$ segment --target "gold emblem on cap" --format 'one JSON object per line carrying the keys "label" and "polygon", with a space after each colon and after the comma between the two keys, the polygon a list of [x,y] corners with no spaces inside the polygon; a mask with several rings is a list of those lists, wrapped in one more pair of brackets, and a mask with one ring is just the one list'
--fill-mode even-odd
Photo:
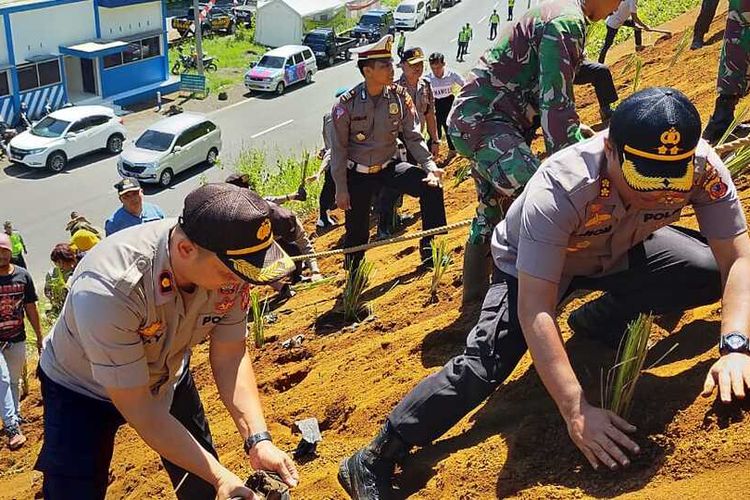
{"label": "gold emblem on cap", "polygon": [[681,136],[680,132],[675,127],[671,127],[670,129],[662,133],[660,139],[662,145],[656,150],[661,154],[677,155],[681,149],[676,146],[680,143]]}
{"label": "gold emblem on cap", "polygon": [[269,219],[265,219],[257,231],[256,236],[258,240],[266,240],[270,236],[271,232],[271,223]]}
{"label": "gold emblem on cap", "polygon": [[356,134],[355,139],[356,137],[356,140],[361,142],[365,140],[366,138],[365,134],[361,133]]}
{"label": "gold emblem on cap", "polygon": [[399,113],[399,108],[397,103],[391,103],[389,106],[389,113],[393,115],[395,115]]}

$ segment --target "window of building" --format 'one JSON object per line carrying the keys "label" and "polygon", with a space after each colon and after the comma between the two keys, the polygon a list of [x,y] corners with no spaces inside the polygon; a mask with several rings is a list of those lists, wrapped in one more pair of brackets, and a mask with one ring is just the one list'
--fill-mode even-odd
{"label": "window of building", "polygon": [[161,55],[161,50],[160,35],[130,42],[123,52],[104,56],[103,60],[104,68],[106,69],[159,56]]}
{"label": "window of building", "polygon": [[24,65],[17,68],[19,83],[19,90],[22,92],[45,86],[57,84],[61,82],[61,77],[59,59],[54,59],[38,63]]}
{"label": "window of building", "polygon": [[10,95],[9,76],[7,71],[2,71],[0,74],[0,97]]}

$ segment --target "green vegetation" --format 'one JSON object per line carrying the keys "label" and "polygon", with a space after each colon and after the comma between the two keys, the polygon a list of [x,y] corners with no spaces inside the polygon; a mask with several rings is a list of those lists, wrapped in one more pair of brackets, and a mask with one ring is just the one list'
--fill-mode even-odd
{"label": "green vegetation", "polygon": [[[743,146],[723,157],[723,160],[732,177],[736,178],[746,172],[750,163],[750,147]],[[719,141],[717,146],[721,146],[726,143],[738,125],[746,120],[750,111],[750,107],[744,106],[736,113],[732,122],[725,133]]]}
{"label": "green vegetation", "polygon": [[434,267],[431,281],[430,294],[433,301],[437,296],[437,290],[444,275],[448,268],[452,263],[452,257],[447,247],[447,244],[445,240],[436,238],[431,241],[432,258]]}
{"label": "green vegetation", "polygon": [[[305,178],[318,171],[320,167],[320,160],[306,152],[301,157],[293,156],[278,157],[275,165],[269,166],[267,154],[265,150],[254,148],[242,152],[233,169],[239,173],[248,175],[252,189],[262,196],[291,194],[296,192]],[[297,213],[303,215],[316,211],[318,207],[318,198],[323,182],[319,180],[305,185],[308,195],[306,201],[300,202],[295,201],[284,204]]]}
{"label": "green vegetation", "polygon": [[254,341],[256,348],[262,348],[265,343],[265,318],[268,302],[267,298],[261,302],[260,295],[257,291],[250,292],[250,310],[252,321],[252,328]]}
{"label": "green vegetation", "polygon": [[357,322],[362,319],[360,316],[364,311],[369,313],[369,309],[363,300],[362,296],[370,281],[374,270],[374,263],[362,259],[356,269],[348,269],[345,287],[342,294],[343,311],[345,318],[349,321]]}
{"label": "green vegetation", "polygon": [[[701,0],[672,0],[668,1],[660,0],[640,0],[638,3],[638,15],[646,24],[652,27],[656,27],[679,16],[683,13],[701,4]],[[591,25],[587,37],[587,41],[586,48],[589,58],[596,59],[601,48],[606,34],[606,24],[602,21]],[[615,39],[615,44],[619,43],[632,37],[634,29],[626,27],[621,27]]]}
{"label": "green vegetation", "polygon": [[[238,25],[235,34],[226,36],[212,35],[203,38],[203,49],[204,55],[215,57],[219,70],[213,73],[207,72],[207,85],[211,95],[230,86],[243,82],[244,74],[251,62],[257,61],[267,51],[266,47],[254,43],[254,27],[248,28]],[[185,54],[194,52],[195,48],[193,38],[181,43]],[[175,46],[169,49],[169,60],[170,68],[180,58]]]}
{"label": "green vegetation", "polygon": [[670,60],[668,68],[672,68],[676,63],[687,48],[690,44],[692,39],[694,30],[691,28],[685,31],[682,36],[677,46],[674,54]]}

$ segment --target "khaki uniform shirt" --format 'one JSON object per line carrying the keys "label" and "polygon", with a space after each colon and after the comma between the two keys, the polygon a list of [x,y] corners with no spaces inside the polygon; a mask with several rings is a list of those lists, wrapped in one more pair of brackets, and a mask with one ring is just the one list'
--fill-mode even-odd
{"label": "khaki uniform shirt", "polygon": [[333,127],[331,150],[331,161],[332,175],[339,190],[347,191],[347,177],[346,173],[349,161],[366,166],[382,165],[392,160],[396,152],[396,142],[399,132],[402,132],[405,145],[422,168],[428,172],[438,169],[419,129],[419,120],[412,99],[404,88],[395,84],[385,88],[382,95],[374,99],[368,94],[364,83],[360,83],[350,91],[342,95],[339,101],[332,109]]}
{"label": "khaki uniform shirt", "polygon": [[415,88],[409,87],[406,82],[406,77],[402,75],[397,83],[406,89],[413,101],[419,118],[420,128],[426,126],[426,115],[435,113],[435,101],[430,82],[425,77],[420,78]]}
{"label": "khaki uniform shirt", "polygon": [[699,143],[693,189],[672,198],[672,203],[648,210],[626,207],[611,184],[605,173],[604,133],[569,147],[555,154],[542,164],[526,186],[521,196],[512,204],[504,221],[495,228],[492,241],[492,256],[500,270],[514,276],[520,272],[558,284],[562,294],[573,277],[606,275],[628,269],[627,252],[658,229],[678,221],[683,207],[692,204],[702,233],[708,239],[729,239],[747,230],[745,216],[729,173],[714,150],[704,140]]}
{"label": "khaki uniform shirt", "polygon": [[169,234],[178,221],[172,218],[129,228],[105,239],[90,251],[78,266],[71,280],[70,291],[60,316],[51,333],[45,339],[40,362],[42,370],[54,381],[75,392],[101,400],[110,400],[105,388],[129,388],[147,385],[155,397],[169,404],[176,384],[187,367],[191,348],[209,337],[214,341],[236,341],[246,337],[246,315],[248,300],[248,285],[234,285],[214,291],[197,288],[185,302],[175,283],[169,257]]}

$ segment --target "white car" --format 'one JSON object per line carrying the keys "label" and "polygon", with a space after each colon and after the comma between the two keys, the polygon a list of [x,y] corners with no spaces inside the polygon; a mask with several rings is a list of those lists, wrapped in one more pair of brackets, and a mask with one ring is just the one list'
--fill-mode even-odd
{"label": "white car", "polygon": [[118,171],[121,176],[135,178],[142,182],[159,184],[165,188],[172,183],[175,175],[189,168],[205,162],[212,166],[217,162],[219,153],[222,147],[221,132],[217,125],[204,115],[196,113],[182,113],[156,122],[144,131],[136,141],[122,152],[118,160]]}
{"label": "white car", "polygon": [[394,13],[394,21],[396,28],[408,28],[415,29],[425,22],[427,15],[427,5],[426,0],[403,0],[397,7]]}
{"label": "white car", "polygon": [[60,172],[64,170],[69,160],[104,148],[114,154],[121,153],[126,136],[126,130],[120,118],[116,116],[112,109],[104,106],[72,106],[57,110],[38,121],[28,130],[23,132],[11,140],[8,148],[11,161],[35,168],[47,168],[54,172]]}
{"label": "white car", "polygon": [[286,88],[292,85],[300,83],[310,84],[317,69],[316,59],[312,51],[309,47],[298,45],[286,45],[267,52],[261,59],[246,72],[244,79],[246,88],[251,91],[257,91],[274,92],[278,95],[283,94]]}

